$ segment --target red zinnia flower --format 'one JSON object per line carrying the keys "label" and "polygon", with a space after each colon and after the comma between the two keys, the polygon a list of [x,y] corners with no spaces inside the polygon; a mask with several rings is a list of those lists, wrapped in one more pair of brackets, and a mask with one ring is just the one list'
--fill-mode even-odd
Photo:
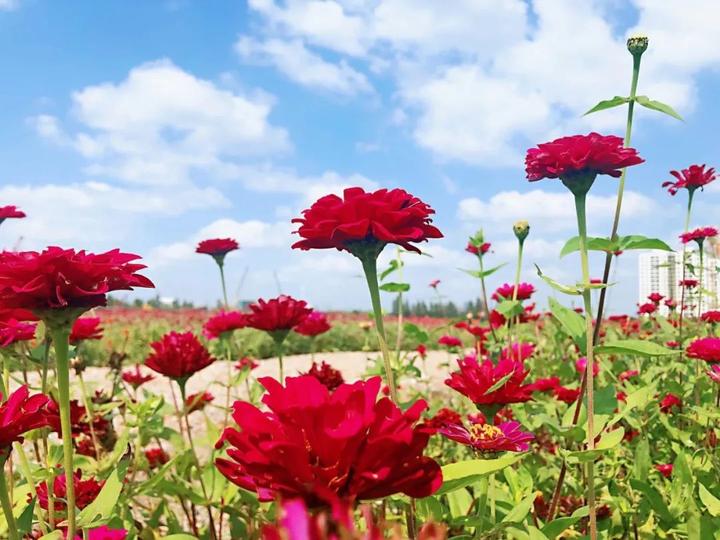
{"label": "red zinnia flower", "polygon": [[317,200],[310,208],[303,211],[303,217],[292,219],[293,223],[299,223],[300,227],[296,232],[303,238],[291,247],[305,250],[333,248],[354,252],[355,248],[369,244],[382,248],[389,243],[398,244],[407,250],[419,252],[418,248],[412,244],[426,241],[430,238],[442,238],[442,233],[432,224],[431,216],[435,211],[419,199],[401,189],[381,189],[374,192],[366,192],[359,187],[345,189],[342,198],[335,195],[328,195]]}
{"label": "red zinnia flower", "polygon": [[226,428],[216,447],[221,448],[227,441],[229,459],[217,459],[216,464],[221,473],[240,487],[257,492],[261,502],[277,498],[302,498],[309,507],[325,506],[335,497],[348,501],[382,498],[399,492],[417,498],[428,496],[436,491],[443,481],[439,465],[432,459],[422,455],[431,433],[416,424],[427,404],[421,399],[404,412],[387,398],[376,401],[381,384],[380,377],[341,386],[331,393],[313,376],[287,378],[285,387],[270,377],[263,378],[259,381],[268,390],[262,401],[271,412],[263,412],[248,402],[235,401],[233,417],[241,429]]}
{"label": "red zinnia flower", "polygon": [[468,242],[467,246],[465,251],[477,255],[484,255],[489,251],[491,247],[491,243],[485,242],[477,246],[471,242]]}
{"label": "red zinnia flower", "polygon": [[221,311],[208,319],[203,326],[203,335],[208,339],[216,339],[228,334],[236,330],[241,329],[246,327],[248,323],[248,315],[237,311]]}
{"label": "red zinnia flower", "polygon": [[13,205],[6,206],[0,207],[0,224],[6,219],[11,218],[25,218],[26,214]]}
{"label": "red zinnia flower", "polygon": [[19,321],[12,319],[11,319],[0,322],[0,347],[4,348],[21,341],[29,341],[34,339],[37,326],[38,324]]}
{"label": "red zinnia flower", "polygon": [[710,310],[705,312],[701,316],[701,320],[712,324],[716,324],[720,323],[720,310]]}
{"label": "red zinnia flower", "polygon": [[319,335],[330,330],[331,326],[325,314],[317,311],[311,311],[302,322],[293,328],[294,331],[299,334],[311,337]]}
{"label": "red zinnia flower", "polygon": [[683,244],[686,244],[692,241],[696,241],[698,244],[702,244],[705,239],[714,237],[718,235],[718,230],[713,227],[702,227],[689,232],[683,233],[679,236],[680,239]]}
{"label": "red zinnia flower", "polygon": [[720,362],[720,338],[714,337],[705,337],[694,340],[686,349],[688,357],[699,359],[711,363]]}
{"label": "red zinnia flower", "polygon": [[640,304],[638,307],[638,314],[645,314],[650,315],[656,312],[657,310],[657,304],[656,304],[652,302],[648,302],[646,303]]}
{"label": "red zinnia flower", "polygon": [[517,452],[523,452],[529,449],[528,441],[535,439],[533,434],[521,431],[521,426],[517,421],[502,422],[498,425],[486,424],[472,424],[468,430],[462,423],[449,425],[440,429],[441,434],[454,441],[470,446],[477,452],[492,453],[504,451]]}
{"label": "red zinnia flower", "polygon": [[619,374],[618,379],[619,381],[623,382],[631,378],[633,378],[639,375],[639,371],[637,370],[626,370]]}
{"label": "red zinnia flower", "polygon": [[246,369],[251,370],[255,369],[255,368],[259,367],[259,364],[249,357],[242,357],[235,365],[235,369],[241,371]]}
{"label": "red zinnia flower", "polygon": [[711,365],[709,371],[707,371],[708,376],[715,382],[719,384],[720,384],[720,363],[716,363]]}
{"label": "red zinnia flower", "polygon": [[425,345],[423,344],[419,344],[416,348],[415,350],[419,356],[423,359],[425,359],[427,355],[427,349]]}
{"label": "red zinnia flower", "polygon": [[461,340],[455,336],[449,335],[442,335],[438,340],[438,345],[443,345],[449,348],[459,348],[463,345]]}
{"label": "red zinnia flower", "polygon": [[677,307],[677,301],[671,298],[670,299],[666,299],[664,303],[666,307],[672,311],[673,310]]}
{"label": "red zinnia flower", "polygon": [[[493,301],[499,302],[503,300],[507,300],[512,299],[515,287],[514,284],[505,283],[496,290],[491,297]],[[525,300],[530,298],[535,291],[534,286],[528,283],[519,283],[518,285],[517,300]]]}
{"label": "red zinnia flower", "polygon": [[146,375],[141,372],[138,364],[136,364],[134,371],[130,370],[123,372],[121,376],[123,381],[131,385],[135,389],[148,382],[155,378],[153,375],[149,374]]}
{"label": "red zinnia flower", "polygon": [[448,408],[440,408],[433,417],[425,421],[424,424],[428,429],[438,430],[451,424],[462,424],[462,416],[457,412]]}
{"label": "red zinnia flower", "polygon": [[618,178],[621,174],[621,169],[630,166],[639,164],[644,161],[633,148],[625,147],[622,138],[615,136],[604,136],[593,132],[587,135],[579,135],[563,137],[528,150],[525,162],[528,181],[535,181],[547,178],[560,178],[567,179],[582,175],[592,175],[605,174]]}
{"label": "red zinnia flower", "polygon": [[[44,427],[59,425],[59,415],[51,409],[52,400],[47,395],[39,394],[29,395],[28,386],[21,386],[10,395],[8,399],[0,404],[0,454],[6,454],[10,449],[13,442],[23,442],[23,436],[26,432]],[[0,401],[2,401],[2,395],[0,395]]]}
{"label": "red zinnia flower", "polygon": [[558,400],[568,404],[571,404],[576,402],[580,394],[580,388],[569,388],[561,386],[557,386],[553,391],[554,397]]}
{"label": "red zinnia flower", "polygon": [[529,386],[532,392],[546,392],[553,391],[560,386],[560,379],[556,375],[551,377],[538,379],[533,382]]}
{"label": "red zinnia flower", "polygon": [[77,319],[73,324],[69,339],[70,343],[74,345],[84,340],[100,340],[103,336],[103,329],[100,325],[100,318],[88,317]]}
{"label": "red zinnia flower", "polygon": [[196,411],[200,411],[204,409],[206,405],[210,403],[214,400],[214,396],[209,392],[205,391],[187,396],[185,403],[185,407],[188,414]]}
{"label": "red zinnia flower", "polygon": [[702,188],[716,179],[715,170],[714,168],[705,169],[705,164],[701,165],[693,165],[679,172],[674,170],[669,173],[677,179],[675,182],[667,181],[662,184],[662,187],[667,187],[670,194],[675,195],[680,189],[684,188],[693,191],[698,188]]}
{"label": "red zinnia flower", "polygon": [[660,474],[666,478],[670,478],[672,474],[673,470],[673,464],[657,464],[653,466]]}
{"label": "red zinnia flower", "polygon": [[147,367],[170,378],[182,381],[211,364],[215,359],[192,332],[180,333],[172,331],[166,334],[158,341],[151,343],[153,353],[144,361]]}
{"label": "red zinnia flower", "polygon": [[[469,398],[476,406],[506,404],[527,401],[531,399],[531,386],[522,384],[529,373],[522,363],[506,359],[500,359],[496,366],[490,359],[479,362],[474,356],[468,356],[457,362],[460,370],[452,373],[449,378],[445,380],[445,384]],[[487,391],[509,374],[513,375],[499,388],[491,392]]]}
{"label": "red zinnia flower", "polygon": [[659,293],[655,292],[654,292],[647,296],[650,301],[656,304],[658,304],[663,300],[664,296]]}
{"label": "red zinnia flower", "polygon": [[153,447],[145,450],[144,454],[148,462],[150,468],[153,469],[163,465],[167,463],[170,458],[166,451],[161,447]]}
{"label": "red zinnia flower", "polygon": [[260,299],[255,303],[249,306],[251,312],[248,316],[248,326],[253,328],[270,332],[287,332],[303,322],[312,310],[305,301],[295,299],[286,295],[282,295],[278,297],[268,300]]}
{"label": "red zinnia flower", "polygon": [[[84,508],[94,501],[105,483],[99,482],[93,478],[83,480],[81,471],[79,469],[73,473],[73,483],[75,488],[76,506],[80,509]],[[61,474],[54,478],[53,484],[54,506],[54,511],[64,516],[67,508],[66,503],[67,475]],[[47,511],[49,507],[49,490],[46,482],[42,482],[36,486],[38,504],[43,509]]]}
{"label": "red zinnia flower", "polygon": [[222,259],[230,252],[239,249],[239,245],[236,240],[229,238],[218,238],[214,239],[210,239],[199,242],[196,248],[196,253],[203,254],[207,254],[213,257]]}
{"label": "red zinnia flower", "polygon": [[673,408],[682,409],[682,400],[676,395],[672,393],[667,393],[660,403],[660,408],[661,412],[666,413],[671,413]]}
{"label": "red zinnia flower", "polygon": [[489,317],[489,321],[492,328],[498,328],[506,324],[506,319],[501,313],[496,310],[491,310]]}
{"label": "red zinnia flower", "polygon": [[436,289],[441,282],[441,280],[437,279],[433,279],[429,284],[430,287]]}
{"label": "red zinnia flower", "polygon": [[305,373],[301,373],[301,375],[308,375],[314,377],[331,392],[336,389],[345,382],[340,371],[323,361],[322,361],[320,365],[313,361],[311,368]]}
{"label": "red zinnia flower", "polygon": [[115,250],[100,254],[95,254],[56,247],[50,247],[41,252],[0,252],[0,302],[4,307],[29,309],[40,315],[47,315],[48,311],[69,308],[82,311],[106,304],[106,293],[116,290],[130,290],[134,287],[154,287],[151,281],[136,272],[146,267],[132,262],[140,257]]}

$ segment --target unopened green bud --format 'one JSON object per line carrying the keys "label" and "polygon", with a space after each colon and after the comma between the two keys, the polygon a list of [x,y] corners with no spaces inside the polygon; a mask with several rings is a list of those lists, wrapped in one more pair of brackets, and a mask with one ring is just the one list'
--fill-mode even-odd
{"label": "unopened green bud", "polygon": [[528,222],[524,220],[516,222],[513,226],[513,231],[518,240],[522,242],[525,240],[529,233],[530,227]]}
{"label": "unopened green bud", "polygon": [[649,41],[648,37],[644,35],[638,34],[632,36],[628,38],[627,43],[627,48],[630,53],[634,56],[640,56],[647,50]]}

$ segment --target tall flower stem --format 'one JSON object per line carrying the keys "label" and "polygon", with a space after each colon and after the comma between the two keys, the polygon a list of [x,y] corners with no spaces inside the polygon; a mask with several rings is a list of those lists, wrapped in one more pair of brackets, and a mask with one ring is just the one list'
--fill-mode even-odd
{"label": "tall flower stem", "polygon": [[8,529],[8,540],[20,540],[16,521],[13,512],[13,507],[7,488],[7,480],[5,472],[6,456],[0,458],[0,503],[4,512]]}
{"label": "tall flower stem", "polygon": [[227,308],[229,307],[227,292],[226,286],[226,282],[224,272],[224,262],[218,261],[218,265],[219,269],[222,288],[224,307]]}
{"label": "tall flower stem", "polygon": [[480,276],[482,297],[488,325],[489,325],[494,341],[497,342],[497,337],[493,326],[490,319],[490,310],[488,301],[487,290],[485,281],[483,256],[479,253],[478,258],[479,260]]}
{"label": "tall flower stem", "polygon": [[387,384],[390,390],[390,395],[393,402],[398,403],[397,389],[392,368],[390,353],[387,343],[383,320],[377,271],[377,259],[373,256],[364,256],[361,260],[369,291],[370,294],[379,346],[383,357]]}
{"label": "tall flower stem", "polygon": [[56,364],[58,392],[63,450],[63,463],[66,480],[67,528],[69,538],[74,538],[76,533],[76,502],[73,475],[73,440],[71,424],[70,404],[69,361],[69,339],[70,327],[68,325],[50,329],[56,358]]}
{"label": "tall flower stem", "polygon": [[[678,332],[678,341],[682,349],[683,337],[683,329],[684,307],[686,291],[686,285],[685,285],[687,265],[687,252],[686,245],[683,245],[682,262],[682,274],[681,297],[681,301],[679,307]],[[692,207],[694,197],[695,189],[691,188],[688,191],[688,201],[686,213],[684,232],[687,233],[689,230]]]}
{"label": "tall flower stem", "polygon": [[[37,494],[31,468],[26,454],[21,443],[15,442],[13,447],[18,457],[21,472],[29,488],[30,494],[34,499],[37,499]],[[43,534],[47,534],[49,532],[43,516],[43,512],[41,506],[37,504],[35,506],[35,513],[38,520],[38,524]],[[53,485],[52,483],[47,485]]]}
{"label": "tall flower stem", "polygon": [[277,356],[278,360],[279,370],[279,380],[281,384],[284,384],[284,362],[283,353],[284,353],[282,341],[276,343]]}

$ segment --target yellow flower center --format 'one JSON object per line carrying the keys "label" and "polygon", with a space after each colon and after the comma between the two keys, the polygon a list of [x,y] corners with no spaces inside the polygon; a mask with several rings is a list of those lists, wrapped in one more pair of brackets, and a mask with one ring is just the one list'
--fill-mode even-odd
{"label": "yellow flower center", "polygon": [[475,441],[489,441],[494,440],[502,436],[503,434],[502,430],[495,426],[488,424],[475,424],[470,427],[470,432],[471,438]]}

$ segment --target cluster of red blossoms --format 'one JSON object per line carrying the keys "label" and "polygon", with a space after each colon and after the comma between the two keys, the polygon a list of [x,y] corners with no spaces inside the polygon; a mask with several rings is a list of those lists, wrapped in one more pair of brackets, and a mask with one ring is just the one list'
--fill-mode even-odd
{"label": "cluster of red blossoms", "polygon": [[510,300],[516,294],[516,299],[521,301],[529,299],[535,291],[534,285],[527,283],[519,283],[517,289],[517,294],[515,291],[515,285],[506,283],[496,289],[491,298],[497,302],[504,300]]}
{"label": "cluster of red blossoms", "polygon": [[425,497],[437,490],[442,482],[441,470],[436,461],[422,455],[431,432],[416,424],[427,404],[422,399],[403,412],[387,398],[376,400],[382,382],[379,377],[350,384],[342,384],[331,392],[313,376],[287,378],[286,386],[271,378],[260,378],[267,391],[262,400],[270,412],[264,412],[248,402],[238,401],[233,405],[233,418],[241,429],[226,428],[216,446],[220,448],[227,444],[228,459],[218,458],[216,464],[221,473],[240,487],[256,492],[261,501],[300,498],[310,507],[329,506],[336,497],[348,502],[379,498],[400,492],[413,497]]}

